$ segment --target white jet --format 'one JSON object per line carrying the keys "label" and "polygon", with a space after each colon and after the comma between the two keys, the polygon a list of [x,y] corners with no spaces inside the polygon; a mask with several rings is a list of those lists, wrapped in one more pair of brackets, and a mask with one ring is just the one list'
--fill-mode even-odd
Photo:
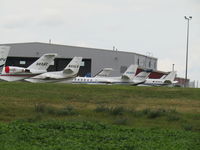
{"label": "white jet", "polygon": [[174,80],[176,76],[176,71],[174,71],[170,72],[168,75],[164,75],[159,79],[146,79],[146,81],[141,85],[146,86],[164,86],[171,85],[177,83],[177,81],[174,81]]}
{"label": "white jet", "polygon": [[0,74],[1,74],[6,62],[8,56],[9,50],[10,52],[10,47],[8,46],[0,46]]}
{"label": "white jet", "polygon": [[62,82],[64,80],[72,79],[76,77],[79,71],[80,66],[82,61],[82,57],[74,57],[71,61],[64,69],[64,70],[61,71],[47,72],[33,77],[25,80],[26,81],[35,83],[39,83],[54,82]]}
{"label": "white jet", "polygon": [[93,77],[90,77],[89,75],[89,78],[87,74],[85,77],[78,77],[65,80],[64,80],[59,83],[70,83],[70,84],[75,82],[76,80],[76,78],[82,78],[86,79],[99,78],[108,77],[111,73],[113,69],[111,68],[104,68]]}
{"label": "white jet", "polygon": [[120,84],[135,85],[139,84],[144,83],[146,79],[150,73],[148,72],[141,72],[137,75],[135,76],[137,69],[138,66],[133,64],[128,67],[128,68],[124,73],[122,76],[118,77],[108,77],[102,76],[104,77],[99,76],[91,77],[76,77],[72,82],[72,83],[81,84],[79,83],[88,84]]}
{"label": "white jet", "polygon": [[36,61],[28,67],[26,68],[23,67],[9,66],[4,67],[2,71],[2,74],[0,74],[0,78],[1,80],[10,81],[18,81],[35,76],[43,73],[47,72],[47,68],[49,67],[54,60],[57,55],[58,54],[52,53],[48,53],[50,54],[45,54],[42,56]]}

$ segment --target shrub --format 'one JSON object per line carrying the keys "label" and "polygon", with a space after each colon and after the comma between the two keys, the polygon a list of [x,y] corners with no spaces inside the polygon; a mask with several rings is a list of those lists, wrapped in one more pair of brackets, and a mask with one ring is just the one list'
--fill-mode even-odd
{"label": "shrub", "polygon": [[54,107],[46,105],[47,104],[35,104],[35,111],[39,113],[44,113],[51,114],[55,114],[56,113],[56,109]]}
{"label": "shrub", "polygon": [[56,114],[56,110],[57,111],[54,107],[49,106],[45,108],[45,112],[48,114]]}
{"label": "shrub", "polygon": [[147,118],[153,119],[159,117],[161,115],[159,111],[152,111],[147,114]]}
{"label": "shrub", "polygon": [[161,108],[154,110],[152,110],[148,108],[143,110],[142,109],[141,114],[148,116],[146,117],[152,119],[163,116],[168,116],[168,117],[170,121],[174,120],[178,120],[179,118],[177,115],[176,117],[171,115],[176,115],[177,113],[175,109],[166,110],[166,109]]}
{"label": "shrub", "polygon": [[98,105],[94,111],[99,112],[106,112],[112,115],[116,115],[114,116],[118,115],[122,115],[124,112],[128,111],[127,110],[120,106],[121,107],[116,106],[118,107],[109,107],[111,108],[107,107],[106,107],[102,105],[99,106]]}
{"label": "shrub", "polygon": [[99,105],[101,106],[97,106],[94,111],[97,112],[109,112],[109,108],[103,105]]}
{"label": "shrub", "polygon": [[43,120],[42,119],[42,115],[41,114],[37,114],[36,116],[29,118],[26,119],[26,121],[31,123],[39,121]]}
{"label": "shrub", "polygon": [[169,114],[167,117],[167,121],[176,121],[180,120],[180,117],[175,115]]}
{"label": "shrub", "polygon": [[178,112],[177,113],[176,109],[169,109],[168,112],[170,113],[177,114]]}
{"label": "shrub", "polygon": [[66,106],[66,107],[59,110],[57,110],[56,114],[60,116],[69,115],[76,115],[77,113],[77,112],[73,106]]}
{"label": "shrub", "polygon": [[115,108],[111,108],[110,113],[110,114],[115,115],[122,115],[126,110],[122,107],[113,107]]}
{"label": "shrub", "polygon": [[158,117],[166,115],[166,110],[164,109],[159,109],[157,110],[150,110],[147,114],[147,118],[153,119]]}
{"label": "shrub", "polygon": [[191,131],[193,128],[193,126],[189,124],[185,124],[182,126],[184,130],[189,131]]}
{"label": "shrub", "polygon": [[37,104],[35,104],[35,111],[40,113],[44,113],[46,108],[46,105],[41,103]]}
{"label": "shrub", "polygon": [[127,125],[128,119],[123,117],[121,118],[119,118],[114,121],[114,124],[119,125]]}
{"label": "shrub", "polygon": [[151,111],[149,108],[145,108],[147,109],[142,110],[142,113],[145,115],[149,114]]}

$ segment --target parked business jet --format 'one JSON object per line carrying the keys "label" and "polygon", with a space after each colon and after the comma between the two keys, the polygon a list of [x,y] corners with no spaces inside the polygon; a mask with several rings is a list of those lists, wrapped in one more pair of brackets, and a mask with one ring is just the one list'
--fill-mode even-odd
{"label": "parked business jet", "polygon": [[174,84],[178,82],[176,81],[174,81],[174,80],[176,76],[176,71],[173,71],[168,74],[169,75],[163,76],[159,79],[146,79],[146,81],[141,85],[152,86],[164,86]]}
{"label": "parked business jet", "polygon": [[25,80],[26,81],[35,83],[39,83],[54,82],[60,82],[64,80],[71,79],[72,77],[72,79],[76,77],[78,72],[79,72],[79,69],[82,61],[82,57],[74,57],[71,61],[64,69],[64,70],[61,71],[47,72],[33,77]]}
{"label": "parked business jet", "polygon": [[27,68],[21,67],[11,66],[7,66],[3,68],[2,73],[0,76],[1,81],[2,80],[9,81],[17,81],[32,77],[38,75],[42,73],[47,72],[47,69],[54,60],[57,55],[58,54],[52,53],[48,53],[50,54],[45,54],[42,56],[36,61]]}
{"label": "parked business jet", "polygon": [[86,84],[120,84],[135,85],[139,84],[144,83],[146,79],[150,73],[148,72],[142,72],[135,76],[137,69],[138,66],[136,65],[130,65],[123,75],[120,77],[101,77],[97,76],[93,77],[77,77],[71,82],[73,83],[77,83],[77,84],[81,83]]}
{"label": "parked business jet", "polygon": [[6,62],[6,61],[10,48],[9,46],[0,46],[0,74],[1,74]]}

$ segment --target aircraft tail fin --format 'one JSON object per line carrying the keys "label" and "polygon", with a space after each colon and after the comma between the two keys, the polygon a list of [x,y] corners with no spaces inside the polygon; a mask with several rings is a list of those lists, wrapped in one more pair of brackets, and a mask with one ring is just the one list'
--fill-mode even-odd
{"label": "aircraft tail fin", "polygon": [[135,76],[138,66],[139,65],[135,65],[133,64],[131,65],[130,65],[124,73],[121,78],[124,79],[126,79],[133,80]]}
{"label": "aircraft tail fin", "polygon": [[65,68],[63,71],[63,73],[69,74],[73,74],[71,73],[76,74],[80,71],[79,70],[82,62],[82,57],[77,57],[75,56],[71,61]]}
{"label": "aircraft tail fin", "polygon": [[94,77],[108,77],[111,73],[113,70],[112,68],[103,68],[100,72],[95,75]]}
{"label": "aircraft tail fin", "polygon": [[3,69],[3,68],[5,65],[8,55],[9,51],[10,51],[10,47],[8,46],[0,46],[0,73],[2,73]]}
{"label": "aircraft tail fin", "polygon": [[27,68],[27,69],[40,70],[46,70],[51,64],[54,60],[57,55],[56,53],[47,53],[49,54],[45,54],[42,56],[36,61]]}
{"label": "aircraft tail fin", "polygon": [[173,82],[176,76],[176,71],[173,71],[169,73],[164,79],[166,82],[167,80],[172,82],[172,80]]}

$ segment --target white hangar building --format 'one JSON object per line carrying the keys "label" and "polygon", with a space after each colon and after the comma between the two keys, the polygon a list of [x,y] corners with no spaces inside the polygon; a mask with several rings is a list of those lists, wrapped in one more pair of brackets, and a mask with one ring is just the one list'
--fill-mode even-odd
{"label": "white hangar building", "polygon": [[53,64],[48,69],[48,71],[61,70],[65,67],[74,56],[79,56],[83,57],[83,62],[79,72],[79,76],[84,76],[88,74],[94,75],[99,72],[103,68],[114,68],[112,76],[118,76],[122,74],[127,68],[131,64],[138,64],[140,68],[150,69],[157,70],[157,58],[152,57],[136,53],[121,51],[110,50],[93,48],[81,47],[64,45],[33,42],[29,43],[18,43],[0,44],[1,45],[6,45],[11,47],[9,55],[7,59],[6,65],[15,66],[27,67],[28,66],[41,56],[46,53],[57,53],[58,55]]}

